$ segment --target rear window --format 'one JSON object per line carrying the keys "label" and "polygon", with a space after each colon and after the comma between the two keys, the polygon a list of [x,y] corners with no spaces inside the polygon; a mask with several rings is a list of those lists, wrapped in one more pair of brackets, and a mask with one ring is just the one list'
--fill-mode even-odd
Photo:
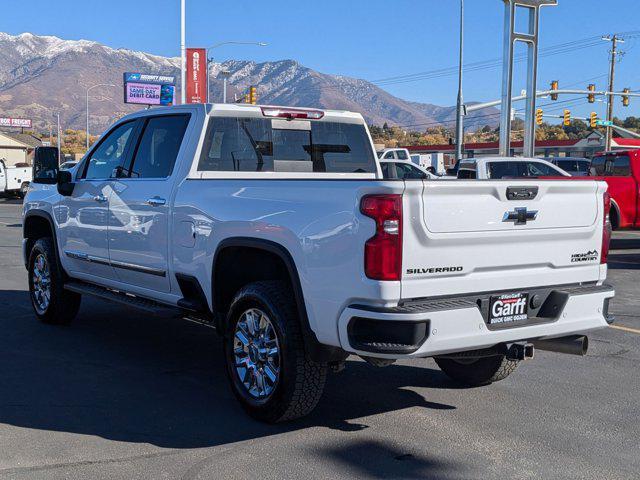
{"label": "rear window", "polygon": [[[375,157],[364,125],[332,122],[296,121],[289,122],[258,118],[233,118],[213,117],[209,123],[198,169],[204,171],[273,172],[318,172],[341,173],[376,173]],[[280,128],[286,124],[286,128]]]}

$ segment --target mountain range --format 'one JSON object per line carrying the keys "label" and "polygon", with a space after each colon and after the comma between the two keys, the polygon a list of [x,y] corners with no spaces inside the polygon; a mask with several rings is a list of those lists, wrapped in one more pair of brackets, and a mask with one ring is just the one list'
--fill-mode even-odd
{"label": "mountain range", "polygon": [[[126,49],[116,49],[89,40],[65,40],[52,36],[38,36],[27,32],[16,36],[0,32],[0,115],[32,118],[36,129],[45,130],[50,127],[55,113],[60,113],[63,128],[84,129],[86,120],[85,108],[86,88],[98,84],[112,84],[92,89],[90,99],[90,127],[93,134],[101,131],[115,119],[141,107],[123,104],[122,73],[128,71],[179,76],[180,59],[176,57],[164,57]],[[286,60],[258,63],[250,61],[231,60],[223,63],[210,63],[211,101],[222,101],[222,80],[216,78],[221,71],[229,72],[228,98],[233,98],[247,90],[249,85],[258,85],[259,103],[350,110],[362,113],[368,123],[378,125],[388,124],[401,126],[409,130],[421,130],[440,124],[452,125],[456,108],[407,101],[394,96],[370,82],[345,76],[321,73],[292,60]],[[497,116],[479,124],[495,125]]]}

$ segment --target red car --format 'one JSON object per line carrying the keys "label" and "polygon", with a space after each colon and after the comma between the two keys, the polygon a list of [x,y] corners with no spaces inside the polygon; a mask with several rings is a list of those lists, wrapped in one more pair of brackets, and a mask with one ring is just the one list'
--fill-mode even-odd
{"label": "red car", "polygon": [[640,228],[640,149],[600,153],[593,157],[590,169],[590,179],[605,180],[608,184],[612,203],[610,217],[613,228]]}

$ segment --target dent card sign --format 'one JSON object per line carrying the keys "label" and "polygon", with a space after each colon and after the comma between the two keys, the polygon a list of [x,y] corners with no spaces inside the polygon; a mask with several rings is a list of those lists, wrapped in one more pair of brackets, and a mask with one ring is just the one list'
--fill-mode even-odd
{"label": "dent card sign", "polygon": [[186,102],[191,104],[196,103],[206,103],[207,99],[207,90],[208,86],[206,49],[202,48],[186,48],[187,59],[186,66],[186,74],[187,78],[186,87]]}

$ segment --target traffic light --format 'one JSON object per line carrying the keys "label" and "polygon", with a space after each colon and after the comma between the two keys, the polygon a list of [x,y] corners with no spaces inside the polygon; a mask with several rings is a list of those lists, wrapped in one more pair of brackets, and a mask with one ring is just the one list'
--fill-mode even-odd
{"label": "traffic light", "polygon": [[[625,95],[623,95],[622,98],[622,103],[624,107],[628,107],[630,102],[629,96]],[[623,93],[630,93],[630,89],[628,88],[624,88],[623,91]]]}
{"label": "traffic light", "polygon": [[570,110],[565,109],[563,113],[563,125],[566,126],[570,126],[571,120],[571,114]]}
{"label": "traffic light", "polygon": [[257,102],[257,87],[255,86],[250,86],[249,93],[249,103],[253,105],[255,105]]}
{"label": "traffic light", "polygon": [[[590,103],[594,103],[595,101],[595,95],[594,93],[590,93],[589,95],[588,93],[588,102]],[[589,84],[588,86],[588,90],[591,92],[595,92],[595,88],[596,88],[595,84]]]}
{"label": "traffic light", "polygon": [[596,112],[591,112],[590,117],[590,126],[593,130],[594,129],[597,127],[597,123],[598,117]]}
{"label": "traffic light", "polygon": [[251,103],[250,100],[250,94],[248,93],[244,95],[244,103],[250,104]]}
{"label": "traffic light", "polygon": [[[560,83],[556,80],[555,80],[551,82],[551,90],[558,90],[559,84]],[[556,101],[558,98],[558,94],[556,93],[552,93],[550,96],[551,100]]]}
{"label": "traffic light", "polygon": [[542,125],[543,121],[543,110],[539,108],[537,110],[536,108],[535,120],[537,125]]}

